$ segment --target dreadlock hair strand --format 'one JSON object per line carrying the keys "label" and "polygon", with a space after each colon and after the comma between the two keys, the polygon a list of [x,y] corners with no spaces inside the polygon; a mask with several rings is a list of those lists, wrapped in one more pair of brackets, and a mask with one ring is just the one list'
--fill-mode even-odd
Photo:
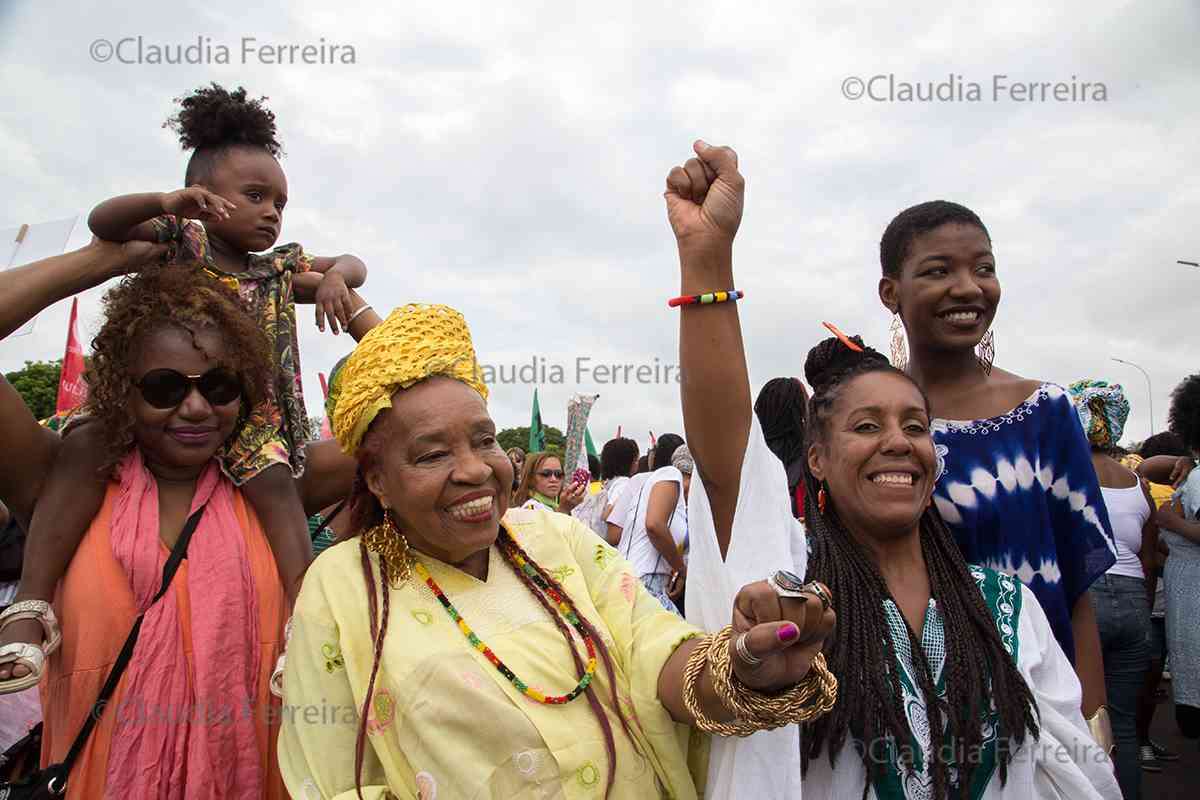
{"label": "dreadlock hair strand", "polygon": [[[389,616],[390,576],[386,563],[379,559],[380,578],[377,582],[369,553],[360,540],[360,555],[368,596],[369,619],[374,651],[371,674],[360,720],[355,750],[356,790],[361,800],[361,776],[367,744],[367,724],[372,702],[375,682],[381,661]],[[358,453],[359,466],[349,501],[352,525],[347,538],[357,537],[365,530],[384,521],[385,510],[370,490],[365,475],[377,465],[386,438],[388,424],[386,415],[379,415],[369,428]],[[560,583],[528,554],[501,525],[497,543],[504,560],[545,609],[565,639],[574,663],[577,680],[585,674],[586,666],[577,646],[578,632],[567,624],[533,581],[513,560],[509,547],[523,558],[544,582],[563,597],[570,596]],[[581,626],[592,639],[610,684],[610,703],[623,731],[636,750],[637,741],[621,708],[617,691],[616,673],[610,652],[596,627],[577,609]],[[617,755],[613,726],[596,690],[598,682],[594,679],[583,692],[601,729],[609,761],[605,797],[609,795],[615,782]],[[530,454],[529,459],[540,454]]]}

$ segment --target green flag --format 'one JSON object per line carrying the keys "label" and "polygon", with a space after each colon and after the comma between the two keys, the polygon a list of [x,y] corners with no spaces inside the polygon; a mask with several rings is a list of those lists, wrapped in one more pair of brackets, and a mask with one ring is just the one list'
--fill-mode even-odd
{"label": "green flag", "polygon": [[538,399],[537,389],[535,388],[533,399],[531,422],[529,432],[528,452],[532,453],[537,452],[542,452],[545,448],[545,433],[542,424]]}
{"label": "green flag", "polygon": [[599,457],[599,454],[596,449],[591,436],[590,435],[590,431],[585,426],[585,442],[586,452],[591,456]]}

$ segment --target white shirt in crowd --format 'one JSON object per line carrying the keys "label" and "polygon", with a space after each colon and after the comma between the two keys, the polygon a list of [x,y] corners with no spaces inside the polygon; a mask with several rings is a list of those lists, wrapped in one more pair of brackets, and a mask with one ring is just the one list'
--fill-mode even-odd
{"label": "white shirt in crowd", "polygon": [[[681,547],[688,532],[688,514],[683,492],[683,478],[679,470],[672,466],[666,466],[652,472],[635,475],[626,486],[608,520],[622,526],[622,533],[617,549],[632,565],[639,576],[657,573],[669,574],[673,571],[668,562],[664,559],[648,536],[645,523],[650,494],[654,486],[665,481],[674,482],[678,488],[678,499],[670,519],[669,528],[676,547]],[[645,475],[637,487],[634,482]]]}
{"label": "white shirt in crowd", "polygon": [[1100,487],[1110,519],[1116,545],[1116,561],[1106,574],[1144,579],[1145,575],[1139,555],[1141,549],[1143,528],[1150,516],[1151,510],[1140,481],[1132,487],[1124,488]]}

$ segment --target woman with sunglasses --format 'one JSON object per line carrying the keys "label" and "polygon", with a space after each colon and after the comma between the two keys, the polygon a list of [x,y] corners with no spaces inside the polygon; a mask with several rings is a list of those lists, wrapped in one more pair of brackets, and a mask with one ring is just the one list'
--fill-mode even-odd
{"label": "woman with sunglasses", "polygon": [[524,463],[524,469],[514,494],[513,505],[530,509],[556,511],[568,514],[583,501],[587,487],[586,483],[573,482],[564,489],[565,474],[558,456],[548,452],[535,452],[528,455]]}
{"label": "woman with sunglasses", "polygon": [[[680,328],[683,420],[700,479],[693,484],[689,508],[693,585],[704,589],[687,595],[689,618],[709,628],[720,621],[716,611],[745,574],[772,575],[771,584],[782,589],[799,581],[793,570],[833,592],[839,621],[826,645],[827,657],[841,688],[831,713],[802,726],[737,740],[713,740],[708,798],[801,797],[811,800],[854,798],[1119,798],[1109,759],[1091,739],[1079,708],[1080,686],[1033,593],[1009,577],[966,565],[931,500],[938,470],[927,401],[914,382],[857,339],[829,338],[810,351],[804,373],[814,392],[809,405],[805,467],[808,556],[792,512],[785,468],[769,449],[753,412],[737,302],[684,305]],[[732,246],[742,215],[744,184],[734,151],[697,142],[696,157],[671,171],[667,181],[668,217],[679,243],[682,293],[689,296],[733,289]]]}
{"label": "woman with sunglasses", "polygon": [[[0,624],[37,622],[46,646],[15,642],[0,649],[0,662],[23,683],[36,682],[43,672],[43,766],[61,762],[90,712],[137,615],[144,612],[137,645],[113,695],[68,774],[67,797],[182,797],[285,797],[272,744],[280,710],[269,694],[269,676],[282,647],[285,599],[276,564],[260,523],[240,490],[223,474],[215,457],[236,432],[272,375],[269,346],[232,289],[190,270],[152,270],[125,278],[104,296],[104,320],[92,345],[87,411],[103,438],[110,479],[104,502],[57,586],[53,609],[44,600],[19,597]],[[52,303],[147,264],[163,248],[145,243],[116,244],[97,241],[79,251],[0,274],[0,335],[6,335]],[[60,437],[39,425],[12,387],[0,379],[0,441],[23,458],[0,462],[0,493],[19,518],[28,522],[56,462]],[[310,466],[297,488],[307,507],[315,511],[349,492],[354,466],[329,443],[312,448]],[[167,558],[188,518],[203,508],[183,561],[163,597],[154,603]],[[65,620],[59,631],[55,611]]]}

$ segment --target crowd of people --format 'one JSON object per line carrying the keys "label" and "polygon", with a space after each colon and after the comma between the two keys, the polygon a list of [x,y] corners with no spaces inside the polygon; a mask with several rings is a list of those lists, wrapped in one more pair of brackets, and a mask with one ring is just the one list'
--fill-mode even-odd
{"label": "crowd of people", "polygon": [[[1169,432],[1122,450],[1129,403],[1120,386],[1085,377],[1066,388],[998,368],[991,330],[1001,296],[991,235],[974,211],[940,200],[901,211],[881,234],[878,300],[894,317],[890,357],[836,328],[809,350],[802,374],[768,381],[753,402],[731,257],[745,190],[734,150],[702,143],[666,177],[667,215],[680,255],[681,434],[662,434],[645,455],[631,438],[610,439],[583,475],[558,452],[501,448],[466,319],[447,305],[407,304],[381,316],[359,294],[367,269],[355,256],[313,257],[297,244],[276,246],[288,197],[273,114],[261,102],[212,84],[184,98],[170,122],[191,154],[182,189],[104,200],[88,218],[96,239],[80,250],[0,273],[0,339],[55,302],[115,278],[91,349],[87,404],[53,426],[38,423],[10,384],[0,379],[0,442],[22,458],[0,462],[0,525],[22,533],[23,553],[0,578],[0,708],[39,727],[0,725],[16,790],[87,798],[688,797],[733,798],[1140,798],[1142,774],[1176,757],[1149,738],[1157,688],[1169,668],[1177,723],[1185,737],[1200,738],[1200,583],[1200,375],[1187,376],[1173,392]],[[350,332],[358,346],[332,370],[326,409],[334,438],[306,442],[295,306],[313,303],[319,328]]]}

